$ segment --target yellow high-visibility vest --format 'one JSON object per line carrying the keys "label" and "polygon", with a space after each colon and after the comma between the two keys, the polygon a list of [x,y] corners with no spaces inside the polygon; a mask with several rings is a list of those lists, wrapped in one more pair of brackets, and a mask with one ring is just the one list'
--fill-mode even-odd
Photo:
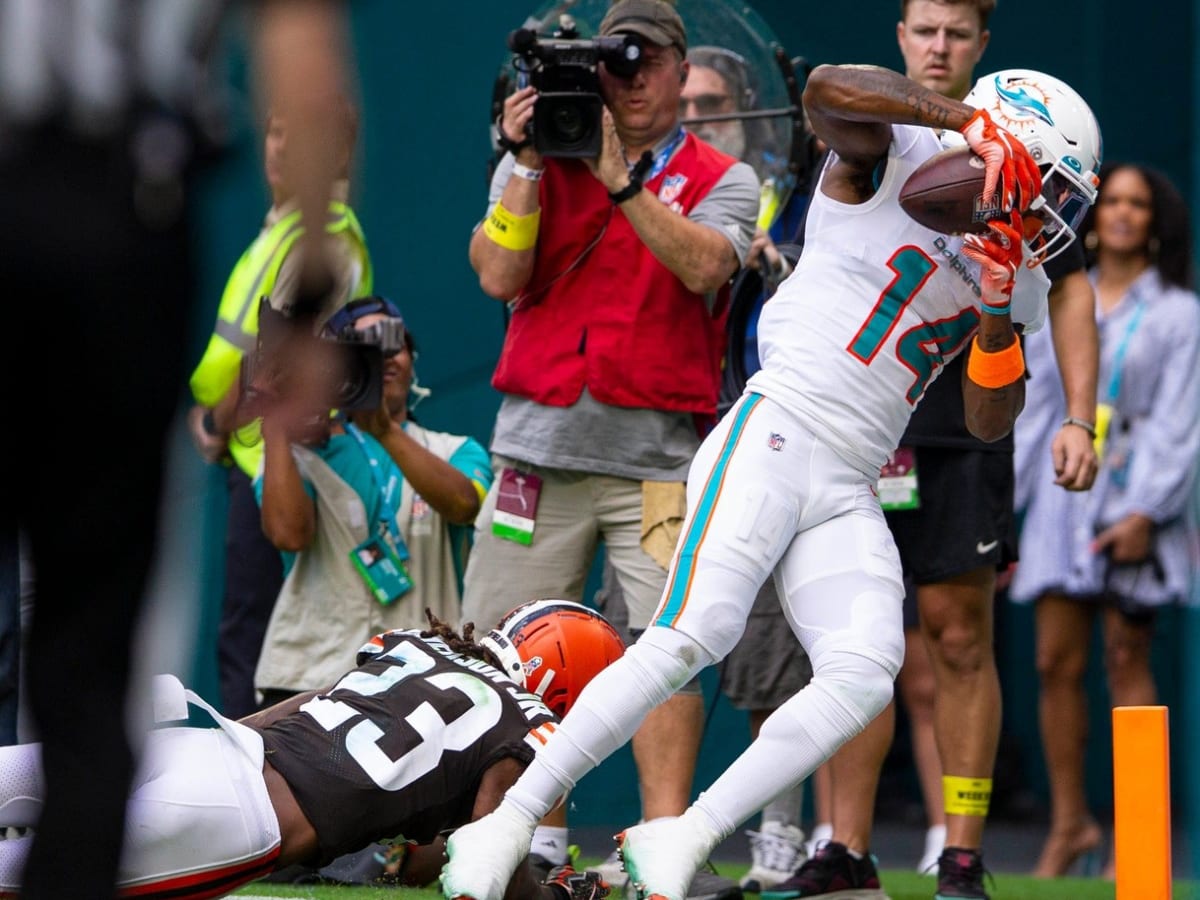
{"label": "yellow high-visibility vest", "polygon": [[[286,257],[304,233],[300,211],[296,210],[280,219],[259,235],[238,260],[225,286],[218,310],[216,323],[205,352],[190,378],[191,391],[197,403],[210,407],[215,406],[233,385],[239,374],[242,358],[255,349],[258,331],[258,306],[260,298],[272,292]],[[345,300],[373,295],[373,271],[362,228],[351,207],[339,201],[331,201],[325,231],[348,242],[358,263],[359,279]],[[252,477],[257,474],[262,452],[259,422],[253,422],[230,437],[230,452],[236,463]]]}

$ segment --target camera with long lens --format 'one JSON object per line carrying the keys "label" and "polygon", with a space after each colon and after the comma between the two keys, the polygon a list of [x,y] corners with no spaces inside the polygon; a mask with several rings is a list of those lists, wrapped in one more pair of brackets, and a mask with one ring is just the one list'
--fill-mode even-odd
{"label": "camera with long lens", "polygon": [[[336,335],[316,334],[311,317],[292,317],[276,311],[264,296],[259,304],[259,332],[256,350],[247,360],[242,371],[242,409],[248,415],[256,417],[266,414],[273,400],[287,397],[296,366],[317,366],[305,383],[322,385],[327,390],[322,394],[331,398],[331,406],[345,412],[378,408],[382,402],[384,360],[398,352],[405,344],[405,329],[402,320],[384,319],[361,331],[350,324]],[[314,416],[328,416],[328,411],[321,399],[314,398]]]}
{"label": "camera with long lens", "polygon": [[569,17],[564,17],[563,26],[551,37],[542,37],[532,30],[523,28],[510,33],[507,46],[514,52],[513,63],[522,84],[526,81],[539,91],[531,125],[534,148],[545,157],[595,158],[599,154],[602,144],[601,122],[604,103],[600,90],[598,66],[602,62],[610,73],[621,78],[632,78],[642,63],[642,45],[637,35],[615,35],[580,40]]}

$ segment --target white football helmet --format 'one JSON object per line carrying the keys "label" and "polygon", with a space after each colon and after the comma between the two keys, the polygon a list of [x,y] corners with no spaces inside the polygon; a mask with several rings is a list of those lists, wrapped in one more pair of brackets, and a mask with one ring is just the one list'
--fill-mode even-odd
{"label": "white football helmet", "polygon": [[1041,169],[1043,181],[1042,194],[1029,208],[1040,216],[1040,229],[1032,231],[1039,218],[1027,216],[1026,243],[1031,265],[1036,265],[1061,253],[1075,237],[1075,232],[1097,195],[1103,144],[1098,124],[1087,104],[1075,90],[1058,78],[1034,70],[1007,69],[980,77],[963,101],[970,106],[986,109],[994,123],[1008,130],[1022,142]]}
{"label": "white football helmet", "polygon": [[605,667],[624,653],[624,643],[616,630],[597,612],[577,602],[557,599],[542,599],[524,603],[503,616],[496,627],[478,640],[478,644],[488,650],[498,659],[505,674],[517,684],[538,695],[558,717],[564,716],[588,682]]}

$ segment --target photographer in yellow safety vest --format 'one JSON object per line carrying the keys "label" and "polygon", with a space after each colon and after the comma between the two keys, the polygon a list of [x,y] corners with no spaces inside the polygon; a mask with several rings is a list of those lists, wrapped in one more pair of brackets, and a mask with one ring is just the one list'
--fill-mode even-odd
{"label": "photographer in yellow safety vest", "polygon": [[[260,467],[263,451],[259,421],[236,427],[242,360],[254,350],[257,339],[259,300],[265,295],[276,310],[289,311],[304,271],[300,249],[305,228],[294,192],[295,175],[289,168],[287,122],[279,115],[267,114],[263,165],[273,201],[259,234],[236,263],[224,289],[212,334],[203,356],[191,375],[190,384],[195,403],[188,416],[189,429],[197,449],[208,462],[226,464],[229,495],[223,603],[218,635],[218,666],[222,712],[237,718],[258,709],[252,680],[266,626],[283,578],[279,553],[264,536],[251,484]],[[373,294],[372,267],[362,228],[348,204],[349,172],[358,130],[357,111],[347,99],[337,101],[342,114],[341,177],[334,183],[325,224],[325,247],[334,281],[317,317],[317,326],[349,300]]]}

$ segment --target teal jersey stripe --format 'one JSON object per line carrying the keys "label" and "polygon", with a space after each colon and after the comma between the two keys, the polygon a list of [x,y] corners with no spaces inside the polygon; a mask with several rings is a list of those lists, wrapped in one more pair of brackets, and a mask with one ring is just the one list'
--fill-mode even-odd
{"label": "teal jersey stripe", "polygon": [[674,622],[684,607],[692,578],[694,559],[706,529],[722,487],[730,459],[751,414],[763,399],[761,395],[751,393],[738,409],[720,454],[707,480],[688,529],[681,538],[681,546],[671,581],[667,588],[666,599],[659,613],[651,624],[673,627]]}

